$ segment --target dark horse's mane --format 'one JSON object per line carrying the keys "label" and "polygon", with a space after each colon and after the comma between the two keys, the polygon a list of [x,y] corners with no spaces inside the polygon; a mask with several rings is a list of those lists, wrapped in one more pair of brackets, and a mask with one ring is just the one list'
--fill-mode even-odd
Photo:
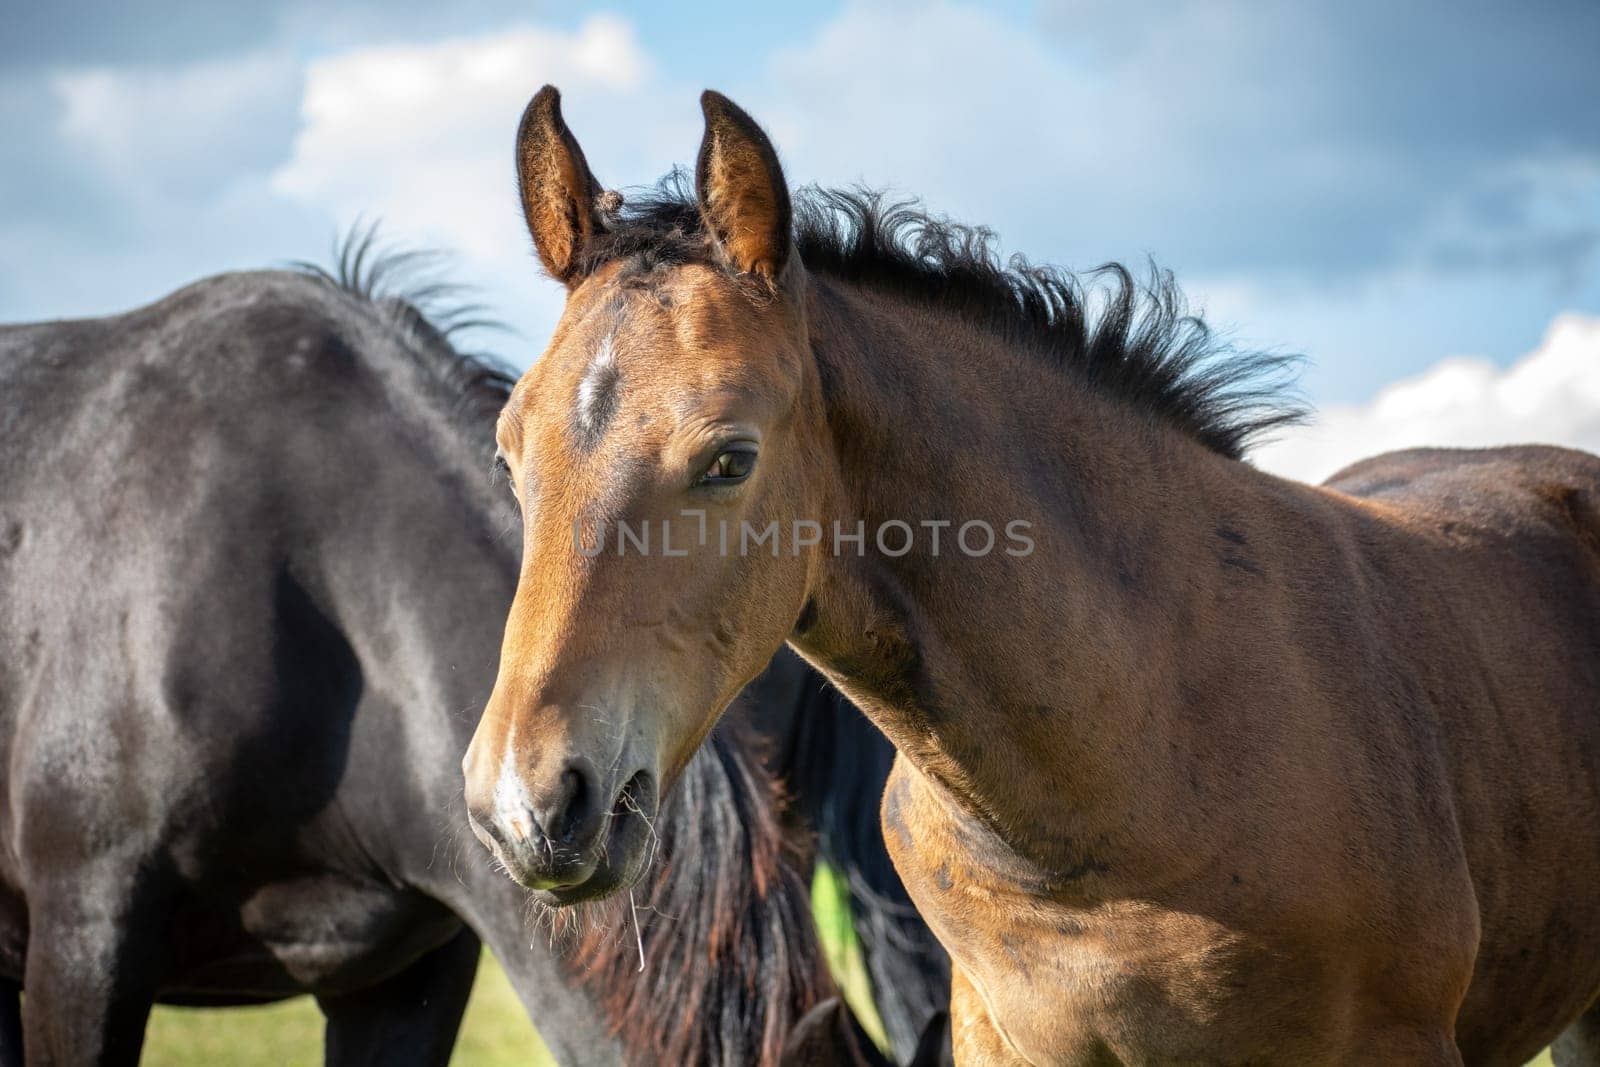
{"label": "dark horse's mane", "polygon": [[[631,898],[574,908],[558,920],[564,931],[581,931],[566,960],[572,973],[597,999],[633,1063],[777,1063],[784,1041],[806,1009],[832,994],[826,966],[814,938],[794,938],[793,931],[812,929],[809,894],[801,873],[807,866],[774,779],[756,755],[756,740],[730,716],[691,761],[654,822],[657,841],[653,865]],[[494,356],[456,351],[449,338],[458,331],[490,322],[462,288],[438,281],[436,253],[384,249],[372,226],[355,228],[336,244],[333,269],[300,262],[296,268],[367,303],[393,326],[408,351],[454,396],[467,429],[486,433],[515,382],[515,374]]]}
{"label": "dark horse's mane", "polygon": [[[1106,395],[1179,428],[1215,452],[1239,459],[1252,441],[1268,431],[1303,419],[1306,411],[1286,386],[1299,357],[1234,348],[1189,310],[1170,273],[1151,268],[1149,281],[1142,285],[1120,264],[1104,264],[1083,276],[1016,256],[1002,263],[992,231],[932,215],[914,201],[888,199],[881,191],[813,188],[798,191],[793,204],[796,247],[805,266],[816,274],[942,308],[1031,352]],[[646,271],[658,264],[710,261],[712,252],[687,174],[677,168],[650,190],[632,193],[607,219],[607,229],[589,240],[582,254],[588,270],[615,260],[630,260]]]}
{"label": "dark horse's mane", "polygon": [[471,299],[471,288],[443,280],[440,273],[446,258],[435,250],[391,247],[379,240],[377,223],[357,224],[336,239],[330,267],[304,260],[290,264],[294,269],[359,299],[394,328],[403,346],[437,380],[446,394],[458,398],[457,413],[477,431],[487,432],[518,378],[512,366],[490,353],[459,350],[452,339],[470,329],[504,330],[503,324],[487,313],[485,306]]}

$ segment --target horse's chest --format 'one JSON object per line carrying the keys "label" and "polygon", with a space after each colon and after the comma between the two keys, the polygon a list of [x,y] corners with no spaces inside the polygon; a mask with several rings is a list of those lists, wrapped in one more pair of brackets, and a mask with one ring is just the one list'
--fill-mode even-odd
{"label": "horse's chest", "polygon": [[953,1008],[958,1036],[964,1020],[980,1014],[997,1039],[967,1057],[984,1062],[997,1055],[1035,1064],[1093,1064],[1123,1062],[1185,1062],[1206,1045],[1208,1024],[1230,1011],[1235,974],[1245,960],[1235,939],[1208,920],[1135,903],[1071,908],[1026,891],[1009,867],[973,851],[972,830],[946,809],[918,775],[898,762],[885,793],[883,817],[889,851],[915,904],[966,979],[957,983]]}

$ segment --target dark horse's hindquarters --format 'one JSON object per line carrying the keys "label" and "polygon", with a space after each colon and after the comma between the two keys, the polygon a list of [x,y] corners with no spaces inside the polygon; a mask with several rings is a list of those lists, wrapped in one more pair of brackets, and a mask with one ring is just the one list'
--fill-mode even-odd
{"label": "dark horse's hindquarters", "polygon": [[[738,916],[689,915],[695,953],[685,954],[670,923],[646,921],[643,950],[653,962],[698,963],[694,1014],[639,977],[631,931],[585,946],[587,976],[548,951],[546,933],[529,930],[526,896],[461,835],[459,762],[494,672],[502,622],[516,582],[514,515],[488,477],[490,423],[508,383],[481,363],[460,357],[408,303],[365,296],[301,274],[218,276],[127,316],[0,329],[0,758],[7,769],[0,864],[0,1061],[15,1062],[22,1029],[38,1062],[136,1062],[150,1002],[245,1003],[312,991],[327,1016],[330,1061],[441,1062],[447,1057],[477,962],[477,934],[495,950],[544,1036],[565,1063],[659,1058],[666,1048],[701,1062],[770,1060],[798,1013],[827,993],[803,896],[803,856],[778,843],[771,783],[739,737],[723,736],[692,765],[686,799],[662,810],[662,833],[687,857],[648,887],[654,899],[694,908],[711,868]],[[874,804],[889,762],[887,744],[793,662],[751,711],[801,790],[799,807],[822,818],[822,848],[866,888],[856,902],[888,1027],[904,1052],[927,1010],[943,1003],[942,956],[910,912],[866,813],[829,807],[819,795],[840,752],[867,766],[853,794]],[[733,938],[723,958],[703,959],[704,924],[723,920]],[[706,819],[719,830],[716,851],[695,835]]]}

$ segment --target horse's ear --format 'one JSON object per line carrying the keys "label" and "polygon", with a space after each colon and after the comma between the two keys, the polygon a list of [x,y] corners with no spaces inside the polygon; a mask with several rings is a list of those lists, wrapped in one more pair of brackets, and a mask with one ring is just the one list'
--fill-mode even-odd
{"label": "horse's ear", "polygon": [[700,97],[706,128],[696,164],[696,191],[701,214],[721,253],[735,271],[756,273],[776,282],[787,263],[791,248],[791,206],[787,186],[775,151],[767,136],[748,114],[720,93],[708,90]]}
{"label": "horse's ear", "polygon": [[581,149],[561,117],[559,91],[548,84],[533,97],[525,111],[518,130],[516,149],[517,176],[524,214],[539,257],[550,274],[570,287],[578,283],[583,242],[604,227],[597,200],[603,191],[589,169]]}

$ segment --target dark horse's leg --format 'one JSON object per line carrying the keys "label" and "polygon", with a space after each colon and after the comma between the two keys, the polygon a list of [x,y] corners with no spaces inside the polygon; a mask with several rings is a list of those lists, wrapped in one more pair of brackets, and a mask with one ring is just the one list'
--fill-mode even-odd
{"label": "dark horse's leg", "polygon": [[29,886],[30,917],[22,1011],[28,1065],[57,1067],[138,1065],[147,1019],[153,1002],[165,943],[166,921],[149,881],[127,872],[121,864],[92,863],[57,872],[42,885]]}
{"label": "dark horse's leg", "polygon": [[426,954],[399,973],[375,985],[350,994],[317,998],[326,1019],[325,1063],[330,1067],[359,1067],[402,1064],[406,1067],[443,1067],[449,1060],[476,972],[480,953],[479,940],[465,927],[452,940]]}
{"label": "dark horse's leg", "polygon": [[1582,1017],[1558,1037],[1551,1050],[1553,1060],[1557,1067],[1600,1067],[1600,1001],[1588,1008]]}
{"label": "dark horse's leg", "polygon": [[22,1029],[20,1010],[20,984],[9,981],[0,981],[0,1067],[22,1067],[23,1062]]}

